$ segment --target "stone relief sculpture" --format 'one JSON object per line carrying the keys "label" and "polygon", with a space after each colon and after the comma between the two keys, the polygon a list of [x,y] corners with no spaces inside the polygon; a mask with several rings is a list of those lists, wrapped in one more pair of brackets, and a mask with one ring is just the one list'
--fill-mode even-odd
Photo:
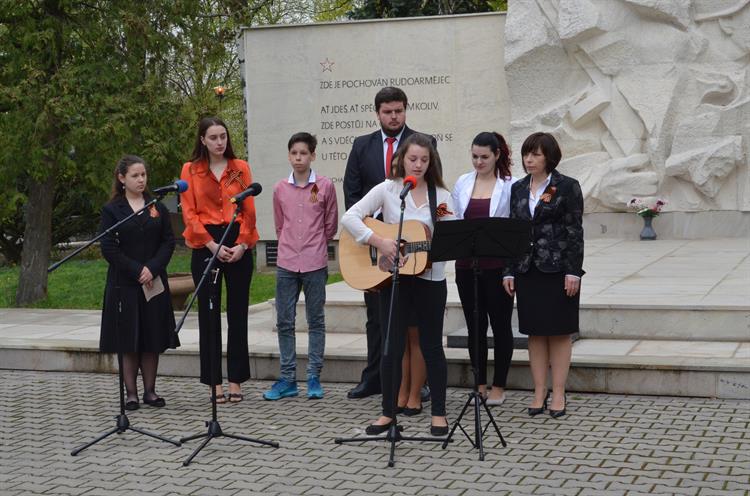
{"label": "stone relief sculpture", "polygon": [[514,150],[519,150],[521,141],[531,132],[541,130],[558,136],[566,159],[559,165],[560,171],[578,178],[587,197],[586,212],[622,211],[629,198],[656,196],[670,198],[669,210],[686,212],[712,210],[750,211],[750,174],[747,167],[750,154],[750,0],[519,0],[510,2],[506,25],[505,67],[511,102],[511,138]]}

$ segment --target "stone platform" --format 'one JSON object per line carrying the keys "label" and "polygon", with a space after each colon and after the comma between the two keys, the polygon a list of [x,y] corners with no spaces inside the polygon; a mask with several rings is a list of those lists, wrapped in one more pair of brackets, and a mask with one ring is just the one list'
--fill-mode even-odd
{"label": "stone platform", "polygon": [[[569,387],[571,391],[737,398],[750,399],[750,246],[748,239],[682,240],[639,242],[600,239],[588,241],[582,297],[581,338],[574,345]],[[115,357],[98,353],[100,311],[4,309],[0,311],[0,368],[11,369],[92,372],[115,372]],[[357,382],[367,354],[361,294],[340,283],[328,286],[326,358],[323,381]],[[273,379],[278,373],[278,347],[274,327],[273,304],[265,303],[250,307],[251,368],[254,379]],[[163,375],[196,376],[198,372],[198,345],[197,316],[191,315],[180,335],[183,347],[165,353],[159,369]],[[469,386],[471,377],[467,350],[447,348],[450,386]],[[525,390],[531,387],[526,350],[516,349],[507,386]],[[450,284],[445,335],[465,326],[454,285]],[[307,338],[302,324],[298,336],[299,371],[303,378]]]}

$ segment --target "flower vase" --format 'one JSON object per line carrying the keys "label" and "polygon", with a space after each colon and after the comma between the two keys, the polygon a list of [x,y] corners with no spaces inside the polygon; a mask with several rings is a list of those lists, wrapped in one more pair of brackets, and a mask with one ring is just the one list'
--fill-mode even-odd
{"label": "flower vase", "polygon": [[640,240],[656,240],[657,236],[655,231],[652,226],[653,217],[647,216],[643,217],[644,222],[644,226],[640,234]]}

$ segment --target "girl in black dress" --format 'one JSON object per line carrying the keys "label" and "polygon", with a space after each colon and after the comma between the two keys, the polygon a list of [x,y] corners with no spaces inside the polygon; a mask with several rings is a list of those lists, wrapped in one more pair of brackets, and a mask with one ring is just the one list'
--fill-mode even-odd
{"label": "girl in black dress", "polygon": [[[132,218],[100,241],[102,253],[109,264],[102,315],[100,351],[106,353],[123,352],[122,371],[127,394],[125,409],[138,410],[137,374],[140,367],[144,388],[143,403],[162,408],[166,401],[156,394],[155,387],[159,355],[167,349],[179,347],[179,341],[175,332],[175,320],[167,280],[166,269],[175,247],[175,243],[168,210],[161,203],[156,203],[136,217]],[[133,155],[126,155],[118,163],[115,169],[111,199],[102,209],[100,233],[109,228],[119,221],[143,207],[152,198],[146,189],[147,175],[145,160]]]}
{"label": "girl in black dress", "polygon": [[[556,419],[566,414],[565,387],[571,359],[572,345],[571,334],[579,331],[579,303],[584,247],[582,220],[583,196],[578,181],[555,170],[561,159],[559,144],[551,134],[538,132],[529,136],[522,145],[523,168],[529,174],[514,184],[511,190],[510,217],[528,220],[532,223],[532,250],[505,272],[503,284],[509,295],[517,294],[517,307],[520,332],[529,336],[529,360],[535,388],[534,397],[527,413],[534,416],[544,412],[549,405],[549,415]],[[547,376],[551,369],[552,387],[551,400],[548,400]]]}

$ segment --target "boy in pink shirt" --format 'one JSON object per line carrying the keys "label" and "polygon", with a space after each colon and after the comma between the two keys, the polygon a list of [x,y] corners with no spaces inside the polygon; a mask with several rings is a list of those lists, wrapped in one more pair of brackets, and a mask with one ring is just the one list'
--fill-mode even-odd
{"label": "boy in pink shirt", "polygon": [[279,380],[263,395],[266,400],[275,400],[299,395],[296,380],[296,347],[295,330],[296,308],[300,292],[304,290],[308,335],[307,396],[312,399],[322,398],[324,393],[319,379],[322,368],[325,344],[325,320],[324,316],[325,290],[327,279],[327,243],[333,239],[338,227],[338,212],[335,188],[329,178],[316,174],[311,168],[311,163],[315,160],[316,138],[309,133],[301,132],[293,135],[288,142],[288,158],[293,170],[286,179],[281,180],[274,186],[273,195],[274,220],[278,242],[276,299],[277,321],[281,371]]}

